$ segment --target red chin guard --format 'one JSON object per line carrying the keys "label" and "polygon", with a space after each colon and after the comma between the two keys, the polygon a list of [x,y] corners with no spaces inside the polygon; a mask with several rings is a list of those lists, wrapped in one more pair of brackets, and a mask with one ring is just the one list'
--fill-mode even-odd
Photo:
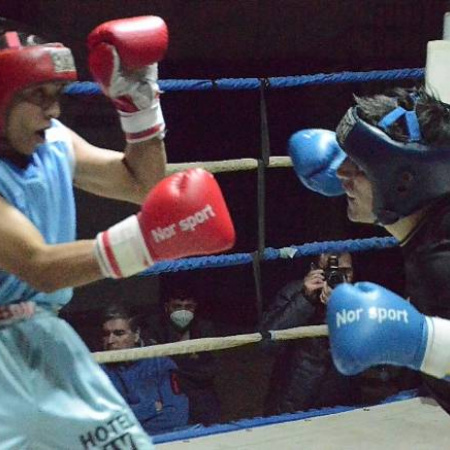
{"label": "red chin guard", "polygon": [[14,34],[17,38],[17,33],[7,33],[10,34],[7,40],[11,47],[0,50],[0,72],[2,75],[2,81],[0,84],[0,133],[4,131],[7,111],[13,98],[16,94],[24,89],[34,85],[50,82],[59,81],[71,82],[77,80],[77,74],[73,57],[70,50],[59,43],[46,44],[21,47],[18,39],[14,39]]}

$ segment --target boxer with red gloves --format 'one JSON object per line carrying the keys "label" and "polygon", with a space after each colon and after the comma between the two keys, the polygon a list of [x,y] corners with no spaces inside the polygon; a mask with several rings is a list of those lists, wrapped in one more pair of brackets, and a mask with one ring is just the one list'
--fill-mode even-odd
{"label": "boxer with red gloves", "polygon": [[[141,271],[158,261],[225,251],[234,245],[233,225],[220,189],[212,175],[200,168],[178,173],[164,179],[166,159],[163,137],[165,130],[157,82],[157,64],[164,56],[168,41],[167,26],[159,17],[145,16],[114,21],[99,26],[88,36],[89,62],[93,76],[118,109],[126,141],[125,152],[119,152],[94,146],[59,121],[61,95],[67,83],[76,80],[77,74],[71,51],[61,44],[44,44],[34,37],[10,31],[0,37],[0,206],[0,352],[5,363],[0,366],[0,387],[2,391],[0,441],[5,449],[37,447],[41,449],[116,448],[154,449],[153,445],[126,403],[117,392],[76,333],[55,313],[72,298],[74,288],[108,277],[128,277]],[[142,205],[140,212],[98,234],[95,239],[77,240],[74,187],[99,196]]]}

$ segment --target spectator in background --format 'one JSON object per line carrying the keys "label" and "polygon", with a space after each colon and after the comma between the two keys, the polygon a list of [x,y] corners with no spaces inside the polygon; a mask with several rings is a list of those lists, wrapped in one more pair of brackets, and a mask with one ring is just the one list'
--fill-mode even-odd
{"label": "spectator in background", "polygon": [[[167,357],[156,357],[127,362],[104,364],[103,368],[117,389],[129,405],[146,432],[152,435],[173,431],[185,427],[188,421],[188,398],[181,390],[177,374],[177,367],[173,360]],[[102,342],[104,350],[114,350],[127,349],[142,346],[143,342],[135,319],[126,308],[121,305],[112,305],[104,312],[102,322]]]}
{"label": "spectator in background", "polygon": [[[218,368],[216,359],[211,352],[203,352],[172,356],[178,367],[177,372],[182,390],[189,397],[189,423],[207,425],[218,423],[220,419],[220,403],[214,383]],[[215,336],[213,324],[198,317],[198,301],[187,290],[175,288],[164,296],[164,309],[162,315],[150,319],[148,330],[150,338],[160,344]]]}
{"label": "spectator in background", "polygon": [[[356,405],[364,403],[376,403],[399,390],[389,383],[390,378],[395,376],[398,369],[385,367],[376,369],[357,377],[347,377],[337,371],[332,360],[327,337],[295,340],[288,343],[269,343],[270,348],[277,350],[265,404],[265,415],[273,415],[326,407]],[[337,284],[354,281],[354,273],[352,257],[348,252],[336,255],[322,254],[311,264],[310,269],[304,278],[287,284],[277,293],[274,300],[263,314],[262,327],[263,331],[283,329],[302,326],[325,324],[326,305],[333,289]]]}

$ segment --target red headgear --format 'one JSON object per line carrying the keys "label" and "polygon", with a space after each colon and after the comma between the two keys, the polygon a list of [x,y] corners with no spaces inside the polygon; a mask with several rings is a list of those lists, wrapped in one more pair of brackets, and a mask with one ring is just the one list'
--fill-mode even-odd
{"label": "red headgear", "polygon": [[7,32],[6,37],[8,47],[0,51],[0,71],[2,80],[0,84],[0,132],[4,130],[7,110],[10,105],[13,98],[17,93],[26,88],[37,84],[56,81],[76,81],[77,75],[73,57],[71,51],[59,43],[27,46],[21,47],[20,41],[16,32]]}

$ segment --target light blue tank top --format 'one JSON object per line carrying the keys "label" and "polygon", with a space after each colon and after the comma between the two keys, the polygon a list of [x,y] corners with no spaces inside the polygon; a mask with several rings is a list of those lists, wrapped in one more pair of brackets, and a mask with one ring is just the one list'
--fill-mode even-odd
{"label": "light blue tank top", "polygon": [[[73,188],[73,175],[75,162],[72,144],[68,130],[58,121],[53,119],[51,128],[46,132],[46,142],[37,147],[27,168],[20,169],[8,161],[0,159],[0,196],[26,216],[38,228],[46,243],[51,244],[70,242],[75,241],[76,229],[76,218]],[[0,270],[0,305],[25,300],[32,300],[42,306],[58,307],[64,305],[71,299],[73,290],[69,288],[59,290],[52,293],[43,293],[35,290],[25,282],[15,276]]]}

